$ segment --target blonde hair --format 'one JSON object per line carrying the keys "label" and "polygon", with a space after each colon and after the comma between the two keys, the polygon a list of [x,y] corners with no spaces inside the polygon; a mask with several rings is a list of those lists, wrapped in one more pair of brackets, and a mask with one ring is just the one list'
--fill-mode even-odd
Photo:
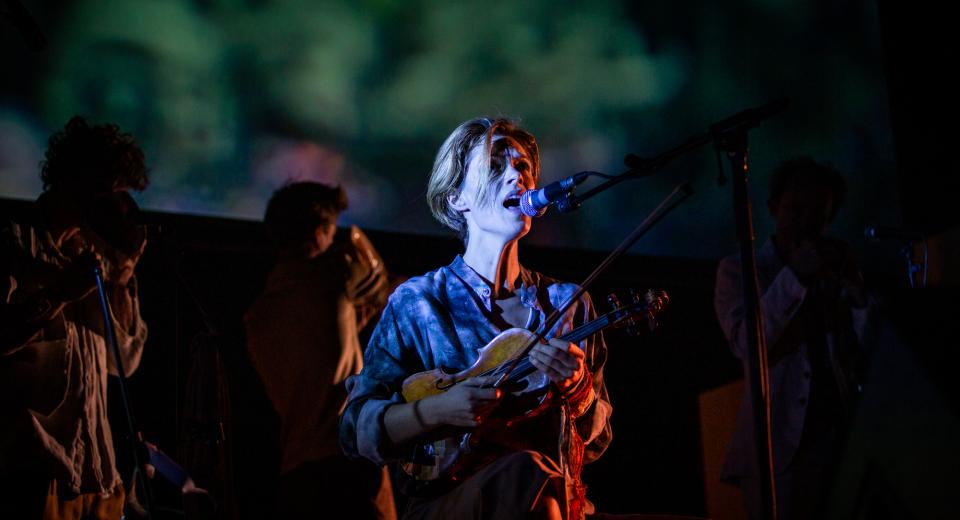
{"label": "blonde hair", "polygon": [[477,160],[477,167],[487,173],[487,182],[481,184],[477,196],[477,200],[485,200],[488,187],[502,175],[502,168],[491,167],[491,157],[504,151],[494,151],[494,137],[499,136],[509,139],[508,143],[522,149],[531,161],[531,170],[534,182],[539,181],[539,153],[535,137],[510,119],[480,117],[463,122],[451,133],[438,150],[428,183],[426,197],[433,216],[442,224],[456,231],[461,239],[466,239],[467,231],[466,221],[461,212],[450,206],[450,197],[459,193],[465,180],[470,154],[482,141],[484,145]]}

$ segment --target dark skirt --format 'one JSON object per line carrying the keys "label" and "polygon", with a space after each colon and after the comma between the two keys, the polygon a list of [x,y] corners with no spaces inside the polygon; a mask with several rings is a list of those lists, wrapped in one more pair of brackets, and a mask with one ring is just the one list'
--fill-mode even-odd
{"label": "dark skirt", "polygon": [[504,456],[487,465],[448,492],[434,498],[411,498],[403,520],[457,519],[492,520],[526,519],[543,492],[550,492],[557,496],[562,509],[565,497],[563,476],[556,462],[538,452],[522,451]]}
{"label": "dark skirt", "polygon": [[343,456],[333,456],[320,461],[309,462],[280,476],[278,484],[277,508],[274,518],[278,520],[295,519],[299,520],[348,518],[358,520],[396,520],[396,514],[389,477],[385,469],[365,460],[351,460]]}

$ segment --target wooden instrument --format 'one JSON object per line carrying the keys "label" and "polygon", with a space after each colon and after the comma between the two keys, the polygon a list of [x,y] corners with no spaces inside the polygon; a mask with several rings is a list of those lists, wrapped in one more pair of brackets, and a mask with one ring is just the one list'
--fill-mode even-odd
{"label": "wooden instrument", "polygon": [[[411,375],[402,384],[402,395],[408,403],[445,392],[462,381],[479,376],[506,376],[498,386],[511,396],[521,399],[525,407],[514,420],[535,416],[551,404],[547,398],[550,380],[535,368],[527,356],[517,361],[517,357],[529,351],[528,346],[538,337],[534,332],[520,328],[512,328],[502,332],[480,349],[477,361],[470,367],[452,375],[440,368]],[[476,440],[471,432],[415,445],[410,461],[400,464],[404,471],[418,480],[434,480],[443,476],[454,476],[464,465],[462,455],[469,453]],[[669,299],[665,292],[648,291],[642,296],[634,292],[631,304],[621,306],[614,295],[607,298],[614,307],[612,311],[558,338],[575,344],[609,326],[627,326],[632,333],[636,326],[635,316],[646,316],[651,331],[657,327],[656,316],[668,305]]]}

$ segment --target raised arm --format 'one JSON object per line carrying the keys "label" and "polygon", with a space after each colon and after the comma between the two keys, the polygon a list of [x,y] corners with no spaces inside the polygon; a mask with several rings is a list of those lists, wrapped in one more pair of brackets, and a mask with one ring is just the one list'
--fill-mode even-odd
{"label": "raised arm", "polygon": [[[789,345],[781,344],[781,339],[804,302],[808,291],[790,268],[785,266],[777,274],[769,286],[761,294],[761,304],[765,337],[772,361],[778,358]],[[742,292],[741,277],[741,268],[738,260],[731,257],[722,260],[718,266],[714,305],[719,322],[734,354],[742,360],[746,355],[747,343],[745,316]]]}

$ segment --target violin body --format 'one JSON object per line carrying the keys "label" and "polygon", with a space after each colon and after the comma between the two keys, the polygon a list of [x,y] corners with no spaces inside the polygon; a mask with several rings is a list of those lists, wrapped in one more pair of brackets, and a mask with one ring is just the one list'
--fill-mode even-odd
{"label": "violin body", "polygon": [[[479,357],[473,365],[455,374],[449,374],[440,368],[411,375],[402,384],[402,394],[407,402],[412,402],[445,392],[456,384],[470,378],[483,375],[503,366],[520,355],[536,336],[533,332],[518,327],[503,331],[479,350]],[[429,481],[445,476],[456,478],[461,468],[478,466],[483,455],[475,452],[477,433],[459,431],[447,437],[416,445],[411,459],[401,464],[402,469],[417,480]],[[539,371],[533,371],[506,391],[518,399],[506,406],[501,405],[485,425],[485,431],[495,427],[496,417],[502,414],[511,416],[511,422],[536,415],[549,405],[548,392],[549,379]],[[506,412],[500,408],[511,410]]]}
{"label": "violin body", "polygon": [[457,383],[467,379],[481,375],[498,367],[520,355],[525,348],[536,336],[533,332],[519,328],[511,328],[500,333],[485,346],[480,349],[477,361],[470,367],[460,372],[453,374],[446,373],[440,368],[415,374],[404,380],[402,387],[402,395],[407,402],[413,402],[424,398],[443,393]]}

